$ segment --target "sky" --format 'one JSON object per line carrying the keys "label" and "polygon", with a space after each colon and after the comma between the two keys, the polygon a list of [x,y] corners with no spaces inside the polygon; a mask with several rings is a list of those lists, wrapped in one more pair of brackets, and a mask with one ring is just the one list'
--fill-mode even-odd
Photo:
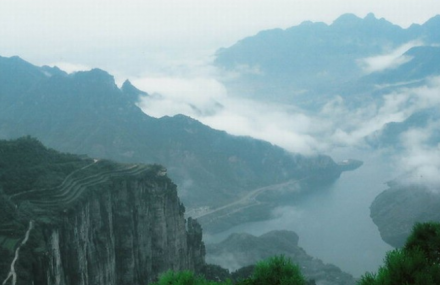
{"label": "sky", "polygon": [[[69,72],[99,67],[114,75],[118,85],[128,78],[139,88],[153,95],[139,104],[147,114],[158,117],[183,113],[215,128],[224,130],[237,135],[247,135],[266,140],[292,151],[304,153],[329,152],[334,145],[355,144],[366,135],[378,129],[387,122],[402,120],[409,115],[408,110],[399,105],[406,95],[398,96],[390,94],[384,106],[369,106],[354,113],[346,109],[339,97],[328,103],[319,115],[312,116],[299,112],[292,106],[263,103],[241,98],[232,98],[219,78],[218,72],[211,64],[215,51],[222,47],[228,47],[245,37],[254,35],[262,30],[295,26],[304,21],[320,21],[330,24],[343,13],[353,13],[360,17],[364,17],[371,12],[378,18],[384,18],[403,27],[407,27],[414,23],[421,24],[440,12],[440,1],[436,0],[334,0],[160,0],[141,1],[91,0],[1,0],[0,5],[0,56],[17,55],[37,65],[56,65]],[[420,43],[412,42],[388,53],[364,59],[364,68],[368,73],[400,65],[409,59],[400,56],[406,51]],[[354,119],[352,126],[344,120],[348,116]]]}
{"label": "sky", "polygon": [[343,13],[352,13],[362,17],[371,11],[379,18],[383,17],[396,24],[406,27],[413,23],[423,23],[434,15],[440,13],[440,1],[436,0],[368,0],[293,0],[151,0],[147,1],[141,0],[118,1],[114,0],[1,0],[0,5],[0,56],[18,55],[38,65],[47,64],[67,64],[72,70],[90,67],[100,67],[118,76],[125,77],[136,75],[169,72],[172,68],[200,58],[209,58],[218,48],[230,46],[241,38],[255,34],[259,31],[274,28],[285,28],[296,25],[305,20],[331,22]]}

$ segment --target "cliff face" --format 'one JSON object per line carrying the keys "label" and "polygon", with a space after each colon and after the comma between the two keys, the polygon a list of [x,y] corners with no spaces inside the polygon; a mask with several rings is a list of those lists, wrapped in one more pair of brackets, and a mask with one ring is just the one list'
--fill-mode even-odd
{"label": "cliff face", "polygon": [[[33,228],[28,228],[29,240],[20,247],[18,242],[9,252],[4,246],[1,266],[2,280],[7,279],[14,256],[13,250],[19,249],[19,257],[15,264],[14,272],[6,284],[14,284],[14,274],[18,284],[76,285],[99,284],[146,284],[157,278],[160,273],[169,270],[198,270],[204,262],[204,246],[201,240],[201,229],[195,220],[184,220],[184,209],[177,196],[176,186],[164,174],[160,166],[121,165],[95,161],[77,170],[56,187],[22,192],[9,195],[9,200],[16,205],[15,217],[18,224],[32,224]],[[12,238],[15,233],[20,241],[24,235],[18,226],[8,235]]]}
{"label": "cliff face", "polygon": [[175,270],[194,269],[197,262],[193,258],[197,249],[188,245],[188,241],[185,224],[178,200],[176,195],[170,195],[166,185],[153,184],[149,185],[143,181],[122,181],[114,185],[113,191],[108,191],[87,200],[76,212],[65,216],[60,227],[53,229],[45,229],[45,239],[48,245],[48,254],[47,263],[39,269],[48,277],[42,284],[76,284],[80,285],[93,284],[143,284],[157,277],[158,273],[171,269]]}
{"label": "cliff face", "polygon": [[394,247],[403,247],[415,223],[420,222],[440,221],[440,196],[438,190],[440,188],[431,189],[425,186],[410,184],[405,184],[391,183],[389,188],[376,197],[370,208],[372,220],[377,226],[384,241]]}
{"label": "cliff face", "polygon": [[235,201],[255,189],[307,177],[316,184],[326,185],[338,179],[342,169],[327,156],[306,157],[302,155],[290,153],[270,143],[246,137],[233,136],[221,131],[215,130],[191,118],[181,115],[172,117],[154,118],[147,115],[134,103],[140,96],[148,96],[127,82],[119,89],[111,75],[101,70],[96,69],[86,72],[79,72],[67,75],[58,70],[36,67],[18,58],[0,58],[0,138],[10,139],[28,135],[36,137],[48,146],[64,152],[84,154],[97,158],[104,158],[129,163],[156,163],[164,165],[168,168],[168,174],[179,187],[179,196],[188,209],[216,208]]}

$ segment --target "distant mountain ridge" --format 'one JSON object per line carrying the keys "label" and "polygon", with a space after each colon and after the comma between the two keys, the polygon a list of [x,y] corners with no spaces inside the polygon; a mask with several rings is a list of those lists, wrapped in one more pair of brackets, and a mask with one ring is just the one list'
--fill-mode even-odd
{"label": "distant mountain ridge", "polygon": [[[270,93],[272,100],[288,103],[293,103],[309,108],[313,108],[330,95],[338,94],[345,91],[348,85],[356,86],[358,81],[366,75],[361,63],[366,58],[382,55],[410,42],[419,42],[427,48],[440,43],[440,16],[434,17],[422,25],[415,24],[406,29],[402,28],[383,19],[377,19],[373,14],[369,14],[363,19],[351,14],[345,14],[336,19],[332,24],[305,22],[299,25],[284,30],[278,29],[263,31],[254,36],[245,38],[230,47],[219,49],[216,54],[215,65],[226,71],[233,71],[242,75],[236,80],[224,80],[225,84],[237,95],[263,99]],[[438,68],[431,62],[424,62],[429,65],[428,69],[435,68],[435,74],[439,74]],[[351,94],[362,91],[362,89],[353,87]],[[412,56],[422,57],[421,53]]]}
{"label": "distant mountain ridge", "polygon": [[[430,187],[438,189],[440,185],[429,185],[428,179],[410,172],[429,163],[432,176],[438,175],[438,146],[440,142],[440,106],[438,102],[440,71],[440,14],[421,24],[414,24],[407,28],[403,28],[369,14],[363,19],[349,13],[341,16],[331,24],[306,22],[284,30],[278,29],[263,31],[253,36],[242,39],[232,46],[217,50],[215,64],[220,70],[240,75],[222,80],[233,95],[249,97],[259,101],[276,102],[297,107],[304,113],[326,118],[336,117],[340,105],[347,121],[359,119],[377,124],[368,131],[358,144],[370,145],[372,151],[380,149],[391,159],[396,158],[407,163],[403,168],[413,168],[395,180],[396,184],[378,196],[371,206],[371,216],[381,232],[382,239],[393,246],[402,246],[415,221],[438,220],[439,195],[429,191]],[[407,184],[406,176],[415,176],[417,183]],[[348,124],[347,134],[358,126]],[[333,126],[335,134],[339,131],[338,126]],[[363,117],[358,115],[363,112],[369,113]]]}
{"label": "distant mountain ridge", "polygon": [[128,82],[124,83],[121,89],[117,87],[112,76],[100,69],[94,69],[90,71],[67,74],[56,68],[38,67],[28,63],[17,57],[0,59],[0,138],[7,139],[28,135],[34,136],[50,147],[67,152],[83,154],[98,158],[108,158],[123,162],[159,163],[166,166],[169,174],[179,186],[179,195],[188,208],[206,207],[215,208],[243,196],[246,192],[259,187],[275,184],[294,179],[303,179],[305,188],[309,182],[316,185],[330,183],[339,177],[341,169],[330,157],[321,155],[310,157],[290,153],[269,143],[246,137],[236,137],[221,131],[216,131],[188,117],[181,115],[157,119],[144,114],[135,103],[139,95],[147,96]]}

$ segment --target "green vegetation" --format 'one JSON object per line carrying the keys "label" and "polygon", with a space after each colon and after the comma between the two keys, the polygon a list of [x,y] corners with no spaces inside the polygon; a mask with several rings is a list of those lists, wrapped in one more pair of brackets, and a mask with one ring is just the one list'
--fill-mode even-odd
{"label": "green vegetation", "polygon": [[[235,284],[239,285],[306,285],[307,284],[298,267],[299,266],[294,265],[291,260],[282,256],[276,256],[266,260],[262,261],[256,264],[253,273],[250,277],[238,280]],[[217,281],[209,281],[201,276],[197,276],[193,273],[189,271],[177,272],[168,271],[168,272],[161,276],[158,282],[152,285],[221,285],[232,284],[230,280],[215,282]]]}
{"label": "green vegetation", "polygon": [[[360,285],[436,285],[440,284],[440,223],[429,222],[431,223],[419,223],[415,225],[412,232],[403,248],[390,251],[386,256],[384,265],[380,267],[377,274],[373,273],[366,273],[357,284]],[[207,265],[203,272],[203,277],[187,271],[176,273],[170,271],[163,275],[155,285],[215,285],[219,284],[252,285],[304,285],[315,284],[314,281],[306,281],[299,268],[288,259],[283,256],[276,256],[260,262],[254,265],[243,268],[229,275],[232,280],[227,279],[228,273],[222,268],[217,266]],[[206,279],[215,280],[210,282]]]}
{"label": "green vegetation", "polygon": [[27,244],[28,251],[22,248],[20,252],[20,266],[23,266],[23,262],[39,262],[37,255],[42,256],[48,252],[44,230],[47,226],[52,227],[62,222],[69,215],[83,202],[100,191],[107,191],[114,188],[107,185],[127,183],[133,177],[147,181],[153,181],[158,184],[166,184],[166,193],[176,193],[176,187],[163,172],[163,167],[159,165],[121,164],[106,160],[96,160],[83,156],[61,153],[47,148],[34,138],[28,136],[14,140],[0,140],[0,276],[5,276],[9,270],[15,251],[22,241],[31,220],[36,224]]}
{"label": "green vegetation", "polygon": [[379,269],[377,274],[371,273],[367,273],[363,276],[358,284],[363,285],[436,285],[440,284],[440,223],[419,223],[414,226],[412,233],[408,238],[405,246],[401,249],[397,249],[390,252],[386,255],[385,264]]}
{"label": "green vegetation", "polygon": [[152,285],[220,285],[225,284],[223,285],[232,284],[228,281],[219,283],[214,281],[209,281],[204,278],[200,276],[196,276],[193,272],[189,271],[185,271],[177,272],[169,271],[162,275],[157,283],[153,283]]}
{"label": "green vegetation", "polygon": [[276,256],[266,260],[262,261],[257,264],[251,277],[238,282],[237,284],[244,285],[264,285],[268,284],[275,285],[306,285],[306,282],[300,271],[299,267],[293,264],[291,260],[286,258],[283,256]]}

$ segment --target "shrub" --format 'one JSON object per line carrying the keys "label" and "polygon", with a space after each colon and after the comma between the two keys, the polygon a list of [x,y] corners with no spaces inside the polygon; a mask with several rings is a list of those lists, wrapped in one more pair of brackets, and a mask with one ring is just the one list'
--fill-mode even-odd
{"label": "shrub", "polygon": [[189,271],[185,271],[177,272],[169,271],[162,275],[157,283],[153,283],[152,285],[229,285],[229,282],[217,283],[219,282],[208,281],[202,277],[196,276],[193,272]]}
{"label": "shrub", "polygon": [[286,258],[283,256],[276,256],[267,260],[257,263],[253,275],[249,278],[236,283],[242,285],[268,285],[266,284],[275,285],[305,285],[306,281],[302,275],[299,268],[291,262],[291,260]]}
{"label": "shrub", "polygon": [[386,256],[384,266],[380,267],[377,274],[367,273],[362,277],[358,284],[363,285],[436,285],[440,284],[440,224],[436,223],[425,223],[423,224],[416,224],[403,249],[397,249],[389,252]]}

